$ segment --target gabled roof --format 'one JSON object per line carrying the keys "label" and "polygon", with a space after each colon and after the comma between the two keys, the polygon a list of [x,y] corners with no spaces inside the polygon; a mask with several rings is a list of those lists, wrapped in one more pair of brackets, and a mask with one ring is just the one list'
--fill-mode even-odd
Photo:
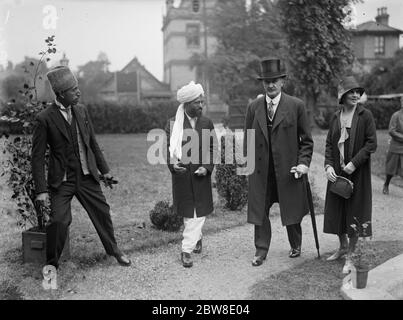
{"label": "gabled roof", "polygon": [[356,29],[352,30],[353,32],[358,33],[387,33],[402,34],[403,32],[403,31],[383,24],[378,23],[375,21],[368,21],[361,24],[357,25]]}

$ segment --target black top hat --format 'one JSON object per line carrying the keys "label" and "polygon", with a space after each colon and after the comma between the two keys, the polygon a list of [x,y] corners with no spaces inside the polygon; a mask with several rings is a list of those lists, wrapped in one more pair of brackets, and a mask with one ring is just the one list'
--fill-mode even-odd
{"label": "black top hat", "polygon": [[273,57],[269,57],[261,60],[261,73],[257,78],[258,80],[273,79],[287,76],[286,69],[286,68],[283,62],[278,58]]}

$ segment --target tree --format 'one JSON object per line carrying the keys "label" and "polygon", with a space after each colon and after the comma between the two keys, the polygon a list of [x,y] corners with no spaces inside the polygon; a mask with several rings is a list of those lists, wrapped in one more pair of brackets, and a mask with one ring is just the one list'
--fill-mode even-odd
{"label": "tree", "polygon": [[95,100],[99,92],[105,84],[107,80],[111,77],[111,73],[107,70],[110,63],[105,53],[101,52],[98,55],[97,60],[88,62],[82,66],[78,66],[78,79],[80,86],[80,90],[82,94],[82,99],[87,102]]}
{"label": "tree", "polygon": [[268,55],[285,55],[283,37],[278,27],[278,16],[275,4],[266,0],[237,1],[225,0],[218,0],[216,6],[214,15],[208,21],[211,33],[217,40],[217,48],[214,55],[210,57],[208,64],[201,56],[198,60],[200,66],[207,63],[207,68],[214,87],[218,92],[222,100],[228,102],[235,99],[242,99],[255,98],[262,90],[261,83],[255,78],[260,71],[259,60]]}
{"label": "tree", "polygon": [[289,63],[291,70],[291,78],[295,80],[305,98],[312,125],[313,116],[316,111],[317,100],[324,86],[333,85],[334,80],[350,68],[354,58],[352,50],[349,31],[343,26],[350,18],[350,4],[358,2],[358,0],[288,0],[278,2],[282,28],[287,38]]}
{"label": "tree", "polygon": [[403,74],[403,48],[395,52],[394,57],[381,62],[374,67],[369,74],[364,74],[361,82],[366,89],[367,93],[370,94],[375,95],[393,93],[403,93],[403,79],[401,75]]}

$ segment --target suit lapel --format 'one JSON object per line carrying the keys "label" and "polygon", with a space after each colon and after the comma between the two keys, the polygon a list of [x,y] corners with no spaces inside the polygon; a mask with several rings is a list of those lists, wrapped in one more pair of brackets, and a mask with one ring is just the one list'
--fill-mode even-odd
{"label": "suit lapel", "polygon": [[56,126],[61,132],[66,139],[70,141],[70,138],[66,128],[65,121],[60,111],[59,112],[59,107],[55,104],[54,104],[50,107],[52,108],[50,114],[49,114],[53,122],[54,122]]}
{"label": "suit lapel", "polygon": [[89,136],[88,136],[86,128],[84,124],[84,118],[82,114],[81,115],[81,111],[76,105],[74,106],[73,107],[73,111],[82,137],[83,137],[84,142],[88,147],[89,143]]}
{"label": "suit lapel", "polygon": [[256,110],[256,115],[259,126],[260,126],[267,143],[268,143],[268,135],[267,122],[267,118],[266,109],[265,111],[266,105],[265,99],[263,96],[263,98],[259,103]]}
{"label": "suit lapel", "polygon": [[288,108],[285,95],[286,94],[282,93],[281,96],[279,103],[277,107],[276,113],[274,119],[272,130],[273,132],[275,129],[281,122],[285,117],[287,112],[287,108]]}

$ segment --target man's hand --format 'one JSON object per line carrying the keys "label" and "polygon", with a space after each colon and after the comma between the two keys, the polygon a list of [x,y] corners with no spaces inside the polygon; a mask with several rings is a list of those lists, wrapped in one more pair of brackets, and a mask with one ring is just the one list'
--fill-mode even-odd
{"label": "man's hand", "polygon": [[202,167],[200,167],[193,173],[199,176],[206,176],[207,174],[207,169],[201,166]]}
{"label": "man's hand", "polygon": [[290,173],[294,173],[295,180],[301,178],[303,174],[307,174],[309,169],[306,165],[300,164],[297,166],[293,166],[290,171]]}
{"label": "man's hand", "polygon": [[343,169],[343,171],[350,175],[356,170],[356,168],[352,162],[349,162]]}
{"label": "man's hand", "polygon": [[112,179],[113,178],[111,174],[109,173],[107,173],[102,176],[106,179]]}
{"label": "man's hand", "polygon": [[109,188],[113,189],[113,184],[117,184],[118,182],[117,180],[113,179],[113,176],[109,173],[105,173],[107,174],[100,175],[100,180],[104,183],[105,187],[109,187]]}
{"label": "man's hand", "polygon": [[49,197],[48,193],[44,192],[45,193],[41,193],[37,195],[35,201],[40,201],[46,203],[44,204],[48,204],[49,200]]}
{"label": "man's hand", "polygon": [[186,168],[182,167],[177,164],[174,164],[173,167],[175,172],[178,173],[184,173],[188,170]]}
{"label": "man's hand", "polygon": [[337,176],[335,172],[333,167],[332,166],[328,166],[326,170],[326,175],[327,179],[331,182],[335,182],[337,178]]}

